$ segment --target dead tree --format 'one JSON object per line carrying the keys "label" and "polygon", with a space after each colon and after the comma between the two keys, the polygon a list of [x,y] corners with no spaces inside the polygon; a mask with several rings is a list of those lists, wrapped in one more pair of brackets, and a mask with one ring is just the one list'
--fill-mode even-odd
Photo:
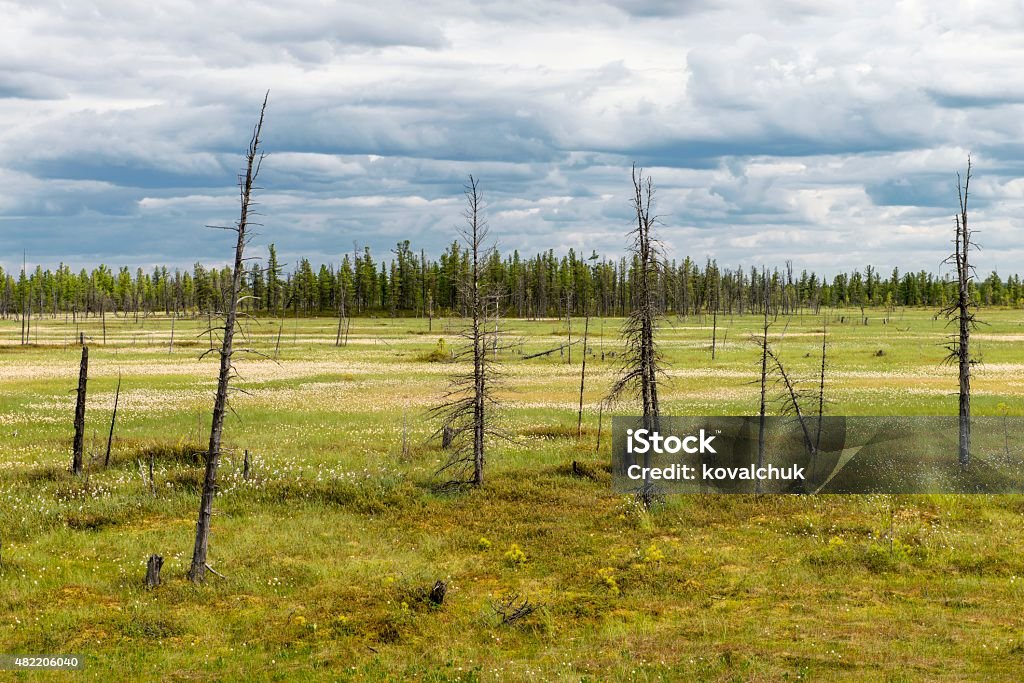
{"label": "dead tree", "polygon": [[824,419],[823,418],[825,401],[825,390],[827,363],[827,319],[823,317],[823,322],[821,350],[821,360],[818,387],[818,419],[815,442],[815,449],[820,451],[821,436]]}
{"label": "dead tree", "polygon": [[82,474],[83,468],[84,435],[88,370],[88,347],[83,345],[81,358],[74,424],[75,433],[73,443],[73,451],[72,472],[75,476]]}
{"label": "dead tree", "polygon": [[168,354],[170,356],[173,352],[174,336],[176,317],[176,304],[175,309],[172,315],[172,322],[169,345]]}
{"label": "dead tree", "polygon": [[[612,387],[606,401],[614,401],[627,391],[641,398],[644,428],[655,431],[660,413],[658,397],[658,380],[663,374],[661,357],[656,340],[656,332],[663,315],[655,295],[660,259],[660,246],[653,233],[653,228],[659,219],[651,213],[654,190],[650,177],[644,177],[643,172],[634,165],[632,170],[633,196],[632,202],[636,225],[628,234],[633,240],[629,250],[635,261],[634,282],[635,299],[633,309],[621,332],[625,347],[623,357],[622,374]],[[654,502],[654,492],[650,481],[646,480],[637,498],[648,508]],[[644,455],[646,468],[650,463],[650,453]]]}
{"label": "dead tree", "polygon": [[717,317],[719,308],[720,292],[720,280],[716,264],[714,274],[716,283],[716,287],[714,299],[713,320],[713,332],[711,350],[711,358],[713,362],[716,357],[717,335]]}
{"label": "dead tree", "polygon": [[713,333],[711,349],[711,358],[714,362],[716,355],[717,333],[717,315],[718,311],[716,303],[713,313]]}
{"label": "dead tree", "polygon": [[[770,324],[768,312],[769,308],[769,300],[767,286],[765,290],[763,313],[763,322],[762,335],[759,341],[761,352],[760,393],[758,444],[757,465],[759,469],[764,466],[765,448],[768,369],[768,356],[769,352],[768,333]],[[758,478],[755,488],[756,493],[761,493],[763,489],[763,481]]]}
{"label": "dead tree", "polygon": [[587,345],[589,326],[589,312],[585,317],[585,325],[583,339],[583,348],[580,383],[577,438],[582,439],[582,418],[585,383],[586,364],[587,358]]}
{"label": "dead tree", "polygon": [[113,408],[109,433],[104,462],[104,467],[108,467],[109,465],[113,438],[115,429],[121,383],[121,374],[119,370],[118,381],[115,393],[115,400]]}
{"label": "dead tree", "polygon": [[971,368],[975,361],[970,354],[970,333],[978,324],[975,312],[976,305],[972,300],[970,289],[974,274],[969,258],[971,247],[976,248],[968,222],[968,194],[971,175],[971,160],[968,156],[966,175],[963,179],[957,174],[957,188],[960,212],[955,217],[955,251],[943,262],[953,264],[956,271],[957,297],[941,311],[947,319],[947,325],[956,323],[959,331],[952,336],[947,346],[949,352],[944,362],[958,365],[959,383],[958,401],[959,407],[959,448],[958,461],[961,469],[968,469],[970,462],[970,430]]}
{"label": "dead tree", "polygon": [[345,302],[346,294],[346,289],[342,281],[338,295],[338,324],[335,343],[336,347],[341,346],[341,342],[343,326],[346,316]]}
{"label": "dead tree", "polygon": [[23,266],[21,275],[24,286],[22,293],[23,300],[21,320],[21,344],[26,346],[29,342],[30,326],[30,309],[29,282],[27,271],[27,252],[23,250]]}
{"label": "dead tree", "polygon": [[567,325],[567,344],[568,354],[567,363],[571,365],[572,338],[571,315],[573,303],[573,296],[571,290],[567,295],[566,315]]}
{"label": "dead tree", "polygon": [[817,448],[814,441],[811,437],[805,413],[801,406],[802,402],[806,401],[809,397],[806,392],[799,389],[795,380],[786,370],[779,356],[771,348],[766,346],[766,354],[773,367],[776,382],[781,385],[782,391],[779,399],[783,406],[782,413],[786,415],[794,415],[802,431],[805,446],[809,455],[813,458],[817,455]]}
{"label": "dead tree", "polygon": [[160,574],[164,560],[162,556],[157,554],[153,554],[148,558],[147,565],[147,571],[145,581],[146,587],[151,590],[159,586],[161,582]]}
{"label": "dead tree", "polygon": [[469,327],[462,334],[467,344],[453,356],[455,361],[472,362],[472,370],[453,376],[442,404],[430,411],[430,416],[442,418],[443,426],[439,431],[449,442],[451,454],[438,473],[447,477],[441,488],[458,488],[466,485],[482,486],[484,482],[485,446],[488,437],[503,435],[493,424],[492,411],[496,404],[492,391],[500,373],[494,355],[488,356],[487,349],[490,333],[486,326],[487,294],[482,278],[484,263],[487,257],[485,246],[489,231],[482,211],[483,207],[478,180],[471,175],[465,189],[467,207],[464,212],[465,225],[460,230],[470,256],[469,280],[462,285],[471,318]]}
{"label": "dead tree", "polygon": [[230,292],[222,330],[222,343],[220,351],[220,366],[209,443],[192,560],[189,576],[190,580],[197,583],[204,581],[208,567],[207,556],[212,507],[217,487],[217,473],[221,455],[221,444],[224,420],[228,404],[229,383],[234,374],[233,355],[235,351],[233,344],[237,317],[238,301],[244,269],[244,249],[251,237],[247,231],[250,226],[250,201],[255,182],[258,176],[264,156],[260,149],[260,138],[267,101],[266,96],[261,107],[259,119],[253,130],[246,155],[246,171],[239,178],[240,200],[240,215],[236,225],[224,228],[236,232],[235,258]]}

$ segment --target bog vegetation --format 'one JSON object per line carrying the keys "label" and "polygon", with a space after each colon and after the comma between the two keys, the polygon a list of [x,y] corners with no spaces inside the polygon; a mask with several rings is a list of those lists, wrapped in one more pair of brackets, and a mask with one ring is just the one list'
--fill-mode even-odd
{"label": "bog vegetation", "polygon": [[[1019,670],[1024,639],[1018,612],[1024,565],[1012,550],[1023,539],[1020,498],[739,496],[662,499],[647,485],[632,497],[610,490],[608,400],[655,423],[659,415],[768,414],[769,381],[802,425],[806,413],[858,414],[1020,415],[1024,381],[1020,277],[975,279],[969,261],[965,184],[954,278],[895,272],[885,280],[872,268],[824,281],[811,274],[667,262],[657,239],[653,182],[634,168],[634,238],[626,260],[501,256],[489,248],[478,182],[469,177],[464,238],[434,263],[401,242],[389,266],[377,265],[367,248],[315,273],[306,260],[285,276],[272,248],[267,266],[245,267],[250,189],[259,170],[261,118],[248,149],[232,270],[82,272],[0,274],[0,643],[10,651],[81,653],[96,676],[245,679],[426,677],[434,680],[770,678],[857,674],[865,678],[1007,676]],[[975,331],[973,310],[986,304],[986,328]],[[951,342],[942,309],[960,326]]]}
{"label": "bog vegetation", "polygon": [[[252,325],[249,343],[277,361],[256,356],[240,361],[236,415],[228,415],[208,561],[227,579],[210,576],[201,588],[187,581],[218,363],[206,351],[205,318],[177,319],[172,351],[170,317],[108,317],[105,346],[101,320],[40,319],[37,344],[21,347],[17,322],[0,322],[0,587],[0,641],[8,651],[65,651],[86,654],[90,674],[120,678],[288,678],[313,668],[312,678],[427,676],[451,680],[715,677],[725,679],[858,675],[863,678],[1011,677],[1020,668],[1023,632],[1017,607],[1024,596],[1020,497],[673,497],[649,511],[610,490],[608,412],[599,426],[600,402],[619,373],[619,319],[590,321],[582,436],[576,436],[581,348],[524,359],[563,344],[569,332],[564,318],[502,323],[512,348],[498,350],[507,379],[500,391],[504,428],[517,436],[489,447],[485,487],[455,495],[437,493],[437,469],[448,459],[426,414],[444,394],[452,371],[471,367],[421,359],[436,350],[460,347],[461,321],[378,318],[355,318],[345,346],[336,346],[333,317]],[[860,324],[857,309],[828,312],[830,410],[837,414],[957,414],[957,367],[941,365],[947,328],[931,309],[896,308],[888,325]],[[757,414],[759,397],[761,315],[720,316],[716,359],[711,361],[712,317],[669,319],[660,336],[668,380],[659,396],[665,414]],[[990,309],[972,343],[983,362],[975,369],[973,410],[982,415],[1022,415],[1024,321],[1018,311]],[[798,315],[770,326],[768,341],[797,378],[814,383],[818,370],[822,317]],[[75,332],[82,332],[91,349],[83,476],[68,473],[79,356]],[[143,583],[147,558],[164,555],[163,584],[150,592]],[[122,384],[110,466],[102,465],[119,372]],[[524,599],[538,609],[505,625],[494,606],[511,615]],[[449,585],[440,608],[424,597],[440,579]]]}

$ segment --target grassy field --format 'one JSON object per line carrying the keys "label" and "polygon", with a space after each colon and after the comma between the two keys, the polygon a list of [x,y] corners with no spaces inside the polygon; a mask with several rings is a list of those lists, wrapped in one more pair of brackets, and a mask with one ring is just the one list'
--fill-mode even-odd
{"label": "grassy field", "polygon": [[[197,588],[184,578],[191,554],[201,472],[198,452],[207,438],[217,370],[201,320],[177,320],[171,352],[170,319],[107,318],[76,326],[61,319],[34,321],[33,345],[19,346],[20,323],[0,320],[0,653],[81,653],[86,670],[65,678],[201,680],[740,680],[1019,680],[1024,667],[1024,522],[1024,496],[680,496],[647,513],[610,489],[608,413],[598,453],[598,404],[616,376],[618,320],[591,321],[583,438],[575,438],[581,351],[522,359],[566,341],[565,320],[507,321],[502,422],[516,439],[490,446],[485,488],[453,496],[433,493],[434,474],[444,458],[425,412],[439,401],[454,366],[429,359],[441,338],[456,345],[460,321],[354,319],[346,347],[334,347],[335,320],[263,320],[249,326],[248,347],[280,359],[243,359],[225,439],[233,452],[224,460],[211,537],[211,564],[222,575]],[[829,314],[831,414],[956,414],[956,369],[943,366],[945,325],[929,310],[881,311]],[[759,353],[750,340],[759,319],[722,316],[712,363],[710,319],[673,320],[660,335],[672,380],[662,391],[664,412],[683,415],[756,414]],[[1024,415],[1024,312],[983,311],[987,325],[976,333],[975,413]],[[811,378],[819,361],[821,317],[778,319],[771,340],[795,374]],[[84,478],[68,474],[81,330],[91,339],[87,449],[98,457]],[[540,607],[515,625],[501,625],[491,604],[512,592]],[[111,466],[101,467],[118,374],[123,383]],[[165,555],[164,586],[147,592],[142,581],[150,553]],[[445,605],[435,609],[423,596],[439,578],[451,582]],[[155,453],[155,494],[139,465]],[[253,454],[253,478],[241,478],[244,449]]]}

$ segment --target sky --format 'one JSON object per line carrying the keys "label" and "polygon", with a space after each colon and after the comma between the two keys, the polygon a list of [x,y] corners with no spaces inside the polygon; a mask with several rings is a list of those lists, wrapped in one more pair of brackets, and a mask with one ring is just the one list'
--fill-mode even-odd
{"label": "sky", "polygon": [[1000,2],[893,2],[825,3],[808,0],[538,2],[534,0],[394,2],[164,0],[160,2],[0,2],[0,267],[66,262],[74,267],[224,264],[233,258],[231,234],[203,226],[229,224],[238,217],[237,175],[264,93],[269,90],[259,202],[260,224],[249,253],[259,257],[274,242],[282,260],[336,263],[356,246],[369,246],[380,259],[404,239],[436,256],[458,236],[467,176],[478,177],[493,237],[500,251],[623,254],[631,224],[631,166],[636,163],[653,179],[660,237],[669,258],[714,258],[729,266],[793,265],[827,274],[871,265],[945,273],[957,205],[957,175],[972,157],[970,220],[981,248],[975,259],[979,274],[1024,272],[1024,4]]}

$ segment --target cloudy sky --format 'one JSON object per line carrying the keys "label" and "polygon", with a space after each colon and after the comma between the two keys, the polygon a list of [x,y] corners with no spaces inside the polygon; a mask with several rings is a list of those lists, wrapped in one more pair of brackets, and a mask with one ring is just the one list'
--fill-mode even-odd
{"label": "cloudy sky", "polygon": [[202,227],[232,222],[237,212],[235,175],[264,91],[269,89],[261,199],[264,225],[253,245],[259,254],[273,241],[286,260],[336,261],[357,242],[383,255],[401,238],[436,254],[456,236],[466,175],[479,177],[501,250],[620,253],[630,221],[630,164],[640,164],[654,177],[663,238],[671,256],[713,257],[730,265],[793,264],[826,272],[872,264],[937,271],[949,245],[956,202],[956,172],[974,155],[972,224],[980,231],[979,273],[1024,269],[1024,4],[936,1],[833,3],[799,0],[543,2],[527,0],[396,2],[166,0],[160,3],[38,0],[0,3],[0,263],[19,267],[24,249],[30,264],[125,265],[224,263],[231,254],[230,234]]}

